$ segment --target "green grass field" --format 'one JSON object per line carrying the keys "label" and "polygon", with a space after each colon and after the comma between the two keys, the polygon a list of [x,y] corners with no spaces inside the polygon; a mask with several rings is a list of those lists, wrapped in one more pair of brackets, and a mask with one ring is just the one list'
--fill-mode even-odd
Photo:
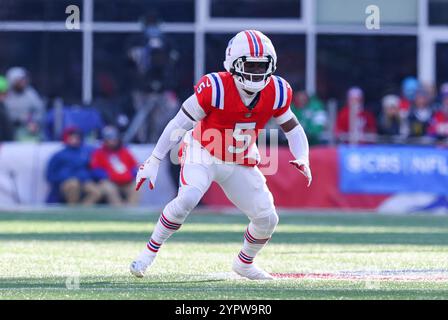
{"label": "green grass field", "polygon": [[163,247],[155,264],[144,279],[135,279],[128,271],[129,264],[144,246],[158,215],[110,211],[90,212],[74,210],[70,212],[32,213],[0,213],[0,299],[448,299],[448,217],[436,216],[413,216],[403,217],[368,214],[311,214],[281,215],[280,223],[272,240],[255,261],[269,272],[280,274],[295,274],[295,278],[283,278],[273,281],[252,281],[241,279],[231,273],[231,263],[240,248],[247,221],[246,217],[237,215],[217,215],[193,213],[179,231]]}

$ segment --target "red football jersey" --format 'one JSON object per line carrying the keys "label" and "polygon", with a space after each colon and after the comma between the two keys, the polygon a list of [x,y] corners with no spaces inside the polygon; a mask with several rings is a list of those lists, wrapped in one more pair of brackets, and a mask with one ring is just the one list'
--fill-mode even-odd
{"label": "red football jersey", "polygon": [[244,104],[231,74],[227,72],[221,72],[204,75],[195,87],[195,93],[199,103],[206,115],[193,130],[193,137],[214,156],[226,162],[232,162],[248,166],[255,166],[259,161],[258,150],[255,143],[260,130],[264,128],[271,117],[279,117],[289,109],[292,97],[292,90],[287,81],[278,76],[272,76],[268,85],[260,93],[257,101],[252,110]]}
{"label": "red football jersey", "polygon": [[448,116],[445,112],[441,111],[437,111],[433,116],[428,129],[428,134],[441,138],[445,138],[448,137]]}
{"label": "red football jersey", "polygon": [[135,159],[127,148],[122,147],[117,150],[112,150],[103,146],[92,153],[91,168],[104,170],[107,174],[109,180],[119,185],[124,185],[133,182],[135,177],[135,172],[137,168],[137,163]]}

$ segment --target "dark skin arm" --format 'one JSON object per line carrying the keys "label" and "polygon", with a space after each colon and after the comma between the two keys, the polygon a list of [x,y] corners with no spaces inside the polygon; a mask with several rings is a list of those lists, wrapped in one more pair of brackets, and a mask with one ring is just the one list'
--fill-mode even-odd
{"label": "dark skin arm", "polygon": [[289,132],[290,131],[296,127],[299,123],[295,116],[291,118],[291,119],[280,125],[280,126],[285,133]]}
{"label": "dark skin arm", "polygon": [[[308,181],[308,186],[310,185],[311,181],[311,173],[308,167],[305,167],[305,165],[295,163],[295,161],[290,161],[288,162],[298,169],[307,179]],[[299,123],[296,117],[292,117],[291,119],[280,125],[280,126],[285,133],[286,133],[294,129]]]}

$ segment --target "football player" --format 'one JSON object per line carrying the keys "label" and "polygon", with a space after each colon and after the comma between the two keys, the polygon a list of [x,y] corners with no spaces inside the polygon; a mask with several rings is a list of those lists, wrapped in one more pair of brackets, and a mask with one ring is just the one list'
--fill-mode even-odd
{"label": "football player", "polygon": [[309,163],[309,148],[307,138],[302,127],[290,109],[292,90],[287,81],[274,74],[277,62],[276,52],[270,39],[258,30],[247,30],[239,33],[231,39],[225,52],[224,72],[211,73],[203,76],[195,87],[195,93],[186,100],[177,114],[168,124],[159,139],[151,155],[139,169],[136,179],[137,190],[147,181],[151,190],[155,187],[158,169],[161,162],[172,148],[183,138],[180,183],[177,197],[166,205],[145,248],[130,266],[131,274],[142,278],[147,269],[154,261],[158,251],[163,244],[182,224],[188,215],[196,206],[213,181],[220,185],[231,202],[249,217],[250,222],[245,232],[242,249],[234,259],[232,269],[241,276],[255,280],[263,280],[274,279],[271,275],[254,264],[253,260],[270,239],[279,220],[274,204],[273,197],[266,184],[266,179],[257,166],[259,156],[255,141],[259,132],[272,117],[283,130],[288,140],[290,150],[295,158],[291,163],[307,178],[309,187],[312,179]]}

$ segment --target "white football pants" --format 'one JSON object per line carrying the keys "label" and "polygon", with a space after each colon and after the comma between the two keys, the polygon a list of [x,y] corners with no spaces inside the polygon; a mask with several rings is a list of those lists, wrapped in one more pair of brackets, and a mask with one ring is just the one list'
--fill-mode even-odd
{"label": "white football pants", "polygon": [[190,131],[184,139],[185,143],[182,154],[182,166],[180,174],[180,185],[177,197],[166,206],[164,212],[168,213],[172,221],[181,225],[190,212],[198,203],[213,181],[217,182],[221,187],[230,201],[238,208],[247,215],[251,222],[249,226],[251,235],[256,238],[270,238],[278,222],[278,217],[274,205],[273,197],[266,184],[266,179],[258,167],[250,167],[229,163],[225,163],[214,157],[196,141],[192,139]]}

